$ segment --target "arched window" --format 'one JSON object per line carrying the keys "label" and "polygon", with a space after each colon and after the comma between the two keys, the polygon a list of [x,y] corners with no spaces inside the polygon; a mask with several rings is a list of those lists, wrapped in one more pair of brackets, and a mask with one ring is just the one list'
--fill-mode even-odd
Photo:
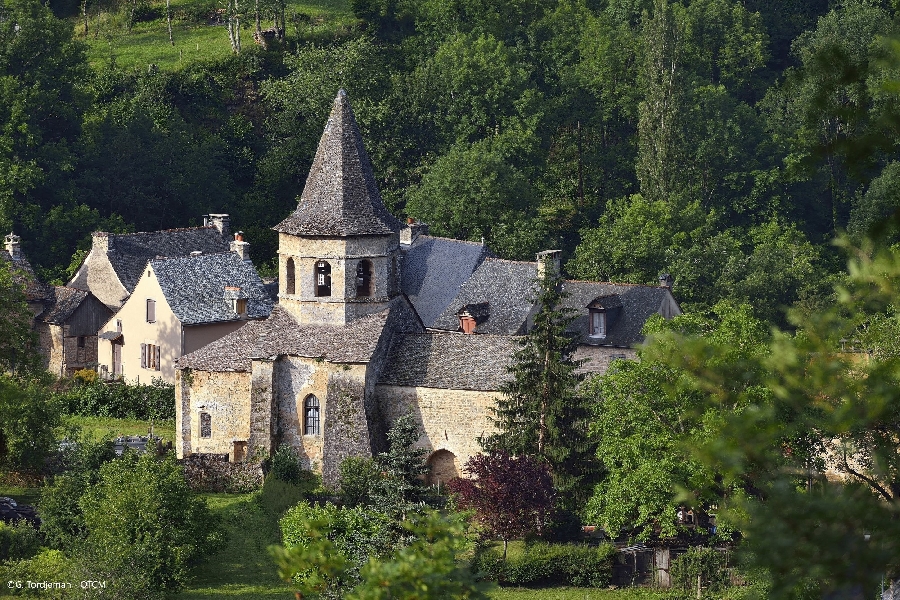
{"label": "arched window", "polygon": [[285,294],[295,294],[295,266],[294,262],[292,258],[288,258],[286,265],[285,290]]}
{"label": "arched window", "polygon": [[331,295],[331,267],[329,263],[325,261],[317,261],[315,265],[315,284],[316,296],[322,297]]}
{"label": "arched window", "polygon": [[314,395],[308,395],[304,402],[304,435],[320,435],[320,406],[318,398]]}
{"label": "arched window", "polygon": [[362,260],[357,264],[356,283],[356,293],[357,297],[367,297],[373,295],[373,269],[372,262],[368,260]]}

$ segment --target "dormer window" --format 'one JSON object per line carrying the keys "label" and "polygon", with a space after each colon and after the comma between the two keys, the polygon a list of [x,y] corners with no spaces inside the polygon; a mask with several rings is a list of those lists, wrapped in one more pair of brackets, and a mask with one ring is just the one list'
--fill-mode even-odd
{"label": "dormer window", "polygon": [[589,311],[590,315],[589,336],[595,338],[605,338],[607,333],[607,316],[605,311],[593,309]]}
{"label": "dormer window", "polygon": [[224,296],[225,300],[229,302],[234,313],[240,316],[246,315],[247,311],[247,294],[238,286],[225,286]]}
{"label": "dormer window", "polygon": [[321,297],[331,296],[331,267],[329,263],[325,261],[318,261],[315,266],[315,284],[316,296]]}
{"label": "dormer window", "polygon": [[588,309],[588,337],[594,340],[606,339],[611,329],[622,312],[623,306],[621,298],[616,294],[609,294],[595,298],[586,308]]}

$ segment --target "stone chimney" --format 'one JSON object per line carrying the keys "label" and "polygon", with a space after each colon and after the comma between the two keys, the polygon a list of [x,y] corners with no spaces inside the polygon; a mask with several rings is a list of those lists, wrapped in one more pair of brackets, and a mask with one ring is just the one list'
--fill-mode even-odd
{"label": "stone chimney", "polygon": [[113,241],[111,238],[109,233],[105,232],[92,232],[92,249],[96,249],[100,253],[105,254],[114,249]]}
{"label": "stone chimney", "polygon": [[408,218],[406,226],[400,230],[400,243],[404,245],[410,245],[421,235],[429,235],[429,225],[425,223],[419,222],[412,218]]}
{"label": "stone chimney", "polygon": [[204,226],[209,226],[214,227],[219,231],[223,238],[227,238],[230,237],[230,216],[227,214],[211,214],[203,215],[204,221]]}
{"label": "stone chimney", "polygon": [[250,244],[244,241],[242,231],[239,231],[234,234],[234,238],[230,243],[230,251],[237,254],[242,260],[250,262],[249,248]]}
{"label": "stone chimney", "polygon": [[12,232],[5,236],[5,248],[13,261],[21,260],[22,256],[20,245],[20,237]]}
{"label": "stone chimney", "polygon": [[546,250],[541,252],[537,253],[536,257],[537,267],[537,273],[538,279],[543,279],[544,275],[544,269],[548,266],[552,269],[551,273],[558,277],[561,271],[561,250]]}
{"label": "stone chimney", "polygon": [[659,277],[660,286],[671,290],[674,282],[674,278],[668,273],[662,273]]}

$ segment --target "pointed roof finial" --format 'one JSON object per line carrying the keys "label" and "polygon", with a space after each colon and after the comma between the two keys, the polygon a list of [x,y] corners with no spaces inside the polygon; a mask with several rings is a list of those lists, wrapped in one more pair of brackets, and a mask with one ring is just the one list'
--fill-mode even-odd
{"label": "pointed roof finial", "polygon": [[384,235],[400,231],[400,223],[384,206],[357,123],[345,91],[340,88],[335,99],[297,208],[289,217],[273,228],[277,231],[297,235],[336,236],[367,235]]}

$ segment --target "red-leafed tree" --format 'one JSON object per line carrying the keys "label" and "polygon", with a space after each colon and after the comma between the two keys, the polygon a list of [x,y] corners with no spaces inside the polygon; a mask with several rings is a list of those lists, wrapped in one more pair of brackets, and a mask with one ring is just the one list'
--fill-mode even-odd
{"label": "red-leafed tree", "polygon": [[527,456],[514,457],[502,452],[488,454],[478,454],[468,460],[463,470],[473,479],[454,479],[448,483],[448,488],[456,497],[460,508],[475,511],[475,519],[485,527],[489,533],[504,540],[504,560],[506,560],[508,540],[534,532],[540,532],[550,519],[554,505],[554,489],[551,475],[547,466],[534,458]]}

